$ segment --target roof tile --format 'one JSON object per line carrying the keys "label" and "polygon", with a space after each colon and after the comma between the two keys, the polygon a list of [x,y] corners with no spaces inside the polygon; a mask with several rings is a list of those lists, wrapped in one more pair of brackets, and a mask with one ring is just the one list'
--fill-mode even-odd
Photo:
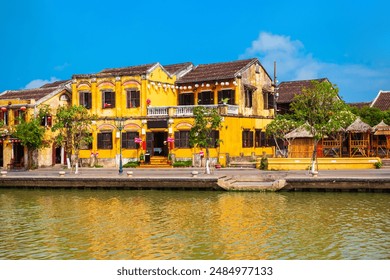
{"label": "roof tile", "polygon": [[195,67],[188,73],[179,79],[176,83],[180,84],[207,81],[214,81],[226,79],[230,79],[234,78],[237,73],[245,67],[251,63],[259,60],[255,59],[248,59],[246,60],[240,60],[236,61],[219,63],[207,64],[201,64]]}
{"label": "roof tile", "polygon": [[307,80],[293,81],[283,82],[279,84],[278,89],[279,96],[277,102],[278,103],[290,103],[292,102],[295,95],[300,94],[302,93],[302,89],[310,87],[312,85],[312,81],[317,81],[322,82],[328,79],[322,78],[320,79]]}
{"label": "roof tile", "polygon": [[371,105],[371,107],[377,108],[383,111],[389,110],[390,108],[390,91],[380,91],[377,97],[373,102]]}

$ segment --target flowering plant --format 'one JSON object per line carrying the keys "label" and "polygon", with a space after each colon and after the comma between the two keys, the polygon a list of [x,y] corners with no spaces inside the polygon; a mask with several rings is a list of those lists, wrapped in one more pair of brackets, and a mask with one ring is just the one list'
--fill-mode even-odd
{"label": "flowering plant", "polygon": [[146,102],[148,106],[151,104],[151,100],[149,99],[147,99]]}

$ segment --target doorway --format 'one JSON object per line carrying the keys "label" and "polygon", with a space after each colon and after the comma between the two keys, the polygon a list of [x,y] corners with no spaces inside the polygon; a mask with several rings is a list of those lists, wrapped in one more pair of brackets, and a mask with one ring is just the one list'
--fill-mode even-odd
{"label": "doorway", "polygon": [[20,164],[20,166],[24,167],[24,146],[22,146],[20,142],[15,142],[13,145],[13,154],[14,162]]}
{"label": "doorway", "polygon": [[147,153],[150,153],[151,156],[160,156],[167,157],[168,155],[168,148],[167,141],[168,133],[166,132],[148,132],[146,135],[146,145]]}

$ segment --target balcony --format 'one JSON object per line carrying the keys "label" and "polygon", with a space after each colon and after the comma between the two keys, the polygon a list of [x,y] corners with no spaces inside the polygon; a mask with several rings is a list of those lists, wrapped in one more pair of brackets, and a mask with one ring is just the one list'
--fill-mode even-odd
{"label": "balcony", "polygon": [[[147,109],[147,116],[154,117],[168,116],[183,117],[189,117],[193,116],[193,110],[197,105],[183,105],[181,106],[163,106],[155,107],[149,106]],[[220,115],[238,115],[239,111],[238,105],[198,105],[205,107],[212,109],[216,109],[220,110]]]}

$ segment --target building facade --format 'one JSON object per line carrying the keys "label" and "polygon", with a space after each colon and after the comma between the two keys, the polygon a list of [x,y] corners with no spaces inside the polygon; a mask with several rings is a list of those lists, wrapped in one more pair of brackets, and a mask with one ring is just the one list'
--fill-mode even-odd
{"label": "building facade", "polygon": [[270,77],[257,59],[250,59],[221,63],[206,64],[195,66],[190,62],[163,66],[159,63],[141,65],[122,68],[105,69],[99,73],[90,74],[72,75],[72,104],[85,106],[93,114],[98,116],[92,127],[93,143],[79,152],[84,165],[90,164],[92,159],[97,160],[99,165],[117,166],[121,154],[124,162],[139,160],[143,156],[147,159],[172,157],[176,160],[193,160],[196,164],[201,158],[201,150],[189,146],[189,132],[193,124],[193,110],[195,106],[204,106],[217,109],[223,118],[222,128],[213,135],[219,144],[210,150],[210,155],[213,161],[227,166],[231,161],[252,159],[265,153],[274,154],[274,148],[265,135],[265,126],[272,121],[274,114],[274,103],[272,82]]}
{"label": "building facade", "polygon": [[27,160],[27,150],[13,134],[15,128],[22,119],[27,121],[31,118],[37,116],[39,109],[45,107],[50,108],[47,115],[43,116],[40,124],[46,128],[45,137],[45,141],[49,146],[38,150],[34,157],[34,161],[33,165],[39,167],[48,166],[65,163],[65,156],[62,147],[56,147],[52,140],[54,136],[50,129],[55,119],[55,111],[58,106],[62,106],[70,104],[71,98],[70,82],[66,81],[60,81],[54,83],[46,84],[40,88],[23,90],[11,90],[0,93],[0,167],[5,169],[10,168],[22,168],[26,166]]}

